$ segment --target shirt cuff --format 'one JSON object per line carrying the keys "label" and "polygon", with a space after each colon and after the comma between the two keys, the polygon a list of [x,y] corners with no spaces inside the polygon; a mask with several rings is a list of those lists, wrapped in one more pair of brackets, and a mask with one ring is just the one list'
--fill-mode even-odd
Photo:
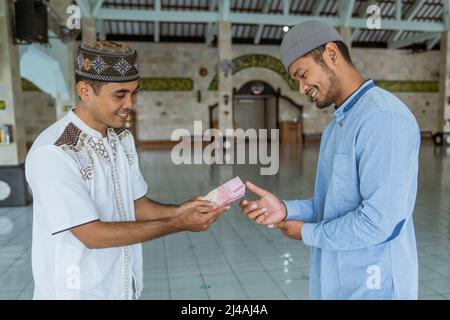
{"label": "shirt cuff", "polygon": [[317,223],[304,223],[301,229],[301,236],[304,243],[305,244],[309,246],[315,246],[314,244],[313,233],[314,229],[317,225]]}
{"label": "shirt cuff", "polygon": [[298,208],[298,207],[294,202],[296,201],[288,201],[282,200],[282,202],[285,206],[287,211],[287,215],[285,219],[286,221],[293,220],[295,216],[299,215]]}
{"label": "shirt cuff", "polygon": [[132,200],[137,200],[145,196],[146,196],[146,195],[148,191],[148,189],[147,185],[140,187],[138,191],[134,192],[135,196],[134,194],[134,199]]}

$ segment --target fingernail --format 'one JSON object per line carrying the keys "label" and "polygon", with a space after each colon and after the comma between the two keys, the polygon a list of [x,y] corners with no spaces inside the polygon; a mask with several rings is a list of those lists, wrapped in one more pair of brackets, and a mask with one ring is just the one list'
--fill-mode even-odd
{"label": "fingernail", "polygon": [[270,224],[266,226],[269,228],[274,228],[274,224]]}
{"label": "fingernail", "polygon": [[267,208],[263,208],[262,207],[261,212],[263,212],[263,213],[267,211]]}
{"label": "fingernail", "polygon": [[257,207],[256,203],[255,205],[254,203],[251,207],[251,209],[256,209]]}

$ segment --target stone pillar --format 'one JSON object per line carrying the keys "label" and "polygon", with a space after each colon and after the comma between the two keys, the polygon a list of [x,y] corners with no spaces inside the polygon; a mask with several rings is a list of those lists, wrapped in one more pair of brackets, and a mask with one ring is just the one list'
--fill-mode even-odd
{"label": "stone pillar", "polygon": [[26,156],[26,144],[24,114],[25,110],[22,101],[22,93],[19,63],[19,53],[18,46],[13,44],[13,40],[11,26],[11,15],[9,11],[9,0],[0,0],[0,39],[2,39],[0,45],[0,125],[7,125],[10,129],[11,139],[9,144],[0,144],[0,207],[9,206],[21,206],[26,205],[28,198],[28,190],[26,186],[24,171],[24,164]]}
{"label": "stone pillar", "polygon": [[[75,70],[74,65],[77,46],[75,41],[73,42],[64,44],[65,48],[64,53],[58,60],[61,69],[64,75],[64,78],[68,89],[69,97],[68,99],[64,99],[58,96],[55,97],[56,106],[55,106],[57,119],[59,119],[65,115],[76,105],[77,99],[75,91]],[[51,5],[52,7],[61,19],[64,24],[68,18],[67,9],[72,4],[72,0],[59,0],[61,1],[52,2]]]}
{"label": "stone pillar", "polygon": [[351,28],[349,27],[339,27],[338,30],[343,39],[345,44],[346,44],[350,51],[351,48],[352,36]]}
{"label": "stone pillar", "polygon": [[83,17],[81,22],[82,34],[82,42],[93,42],[97,41],[96,26],[96,18],[94,17]]}
{"label": "stone pillar", "polygon": [[234,128],[233,121],[233,112],[232,71],[231,67],[232,55],[231,28],[231,23],[227,21],[220,21],[218,24],[218,48],[219,60],[218,64],[219,82],[218,88],[219,90],[219,128],[225,136],[225,130],[228,129]]}
{"label": "stone pillar", "polygon": [[443,143],[450,147],[450,30],[442,33],[440,48],[441,56],[441,61],[439,89],[439,101],[441,108],[441,115],[440,119],[442,119],[439,128],[439,130],[443,132]]}

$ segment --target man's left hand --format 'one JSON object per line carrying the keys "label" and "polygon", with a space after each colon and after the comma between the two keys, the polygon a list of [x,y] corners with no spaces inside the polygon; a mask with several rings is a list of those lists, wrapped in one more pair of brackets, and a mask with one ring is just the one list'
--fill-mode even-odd
{"label": "man's left hand", "polygon": [[291,221],[284,221],[279,223],[274,226],[278,228],[283,232],[283,234],[286,236],[292,239],[297,240],[302,240],[301,234],[301,230],[304,223],[303,221],[293,220],[289,220]]}

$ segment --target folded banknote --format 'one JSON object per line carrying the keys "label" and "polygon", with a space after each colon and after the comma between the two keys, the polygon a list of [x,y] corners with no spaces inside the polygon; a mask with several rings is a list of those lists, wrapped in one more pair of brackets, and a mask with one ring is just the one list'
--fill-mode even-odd
{"label": "folded banknote", "polygon": [[237,200],[241,198],[245,195],[245,185],[238,176],[226,182],[217,188],[208,193],[203,199],[215,202],[220,207],[226,206]]}

